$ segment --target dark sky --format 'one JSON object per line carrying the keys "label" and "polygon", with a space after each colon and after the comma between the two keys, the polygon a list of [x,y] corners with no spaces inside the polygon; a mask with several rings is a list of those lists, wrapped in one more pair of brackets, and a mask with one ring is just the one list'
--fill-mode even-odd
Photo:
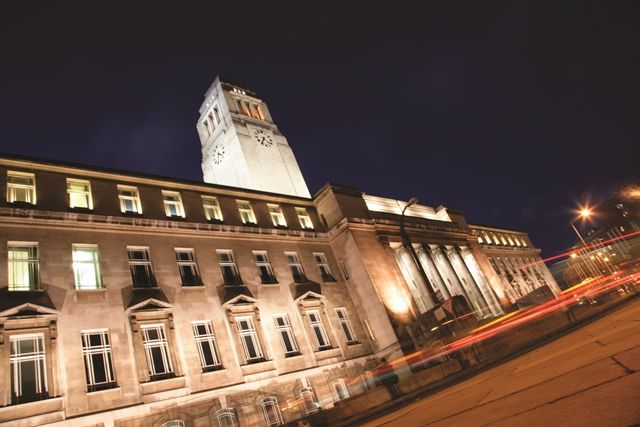
{"label": "dark sky", "polygon": [[415,195],[426,205],[444,204],[461,208],[470,222],[525,229],[546,256],[573,243],[569,210],[584,198],[600,199],[619,186],[640,179],[640,2],[586,1],[425,2],[421,10],[387,2],[384,9],[351,10],[321,2],[322,8],[252,9],[250,2],[237,2],[238,9],[222,9],[219,2],[148,2],[4,2],[0,3],[0,151],[178,177],[201,180],[200,147],[195,126],[203,94],[217,74],[245,84],[267,102],[277,125],[290,141],[312,194],[328,181],[354,186],[371,194],[407,199]]}

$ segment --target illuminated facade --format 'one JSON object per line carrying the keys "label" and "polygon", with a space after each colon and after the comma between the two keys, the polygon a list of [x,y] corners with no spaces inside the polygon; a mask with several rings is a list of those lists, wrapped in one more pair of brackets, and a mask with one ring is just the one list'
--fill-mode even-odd
{"label": "illuminated facade", "polygon": [[[466,300],[476,319],[502,314],[516,299],[512,283],[495,271],[491,251],[499,248],[480,242],[479,230],[502,234],[508,231],[468,225],[460,212],[444,207],[410,206],[402,219],[403,202],[364,194],[356,189],[327,184],[312,198],[304,197],[304,180],[288,173],[296,162],[263,160],[273,166],[273,177],[288,175],[291,181],[276,179],[270,192],[254,189],[262,170],[233,186],[221,185],[252,163],[219,173],[209,168],[211,140],[203,139],[203,172],[218,184],[194,182],[18,157],[0,157],[0,184],[6,188],[6,198],[0,204],[0,277],[5,277],[0,293],[0,425],[119,426],[281,425],[365,390],[358,378],[380,357],[392,358],[428,345],[429,334],[417,321],[456,295]],[[542,264],[543,281],[532,279],[532,287],[555,286]],[[247,95],[246,89],[216,80],[215,87]],[[528,258],[540,259],[524,233],[514,233],[526,243]],[[269,116],[265,106],[248,110],[261,120]],[[227,112],[236,128],[236,114]],[[233,140],[241,148],[250,142]],[[211,126],[200,119],[198,126]]]}

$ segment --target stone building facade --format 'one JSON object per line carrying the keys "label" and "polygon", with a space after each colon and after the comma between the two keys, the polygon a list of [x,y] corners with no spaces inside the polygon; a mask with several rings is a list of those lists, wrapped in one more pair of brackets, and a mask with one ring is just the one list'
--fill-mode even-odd
{"label": "stone building facade", "polygon": [[[501,315],[523,293],[545,285],[557,289],[543,263],[530,279],[515,283],[499,268],[506,252],[515,254],[512,269],[523,268],[519,260],[540,260],[525,233],[469,225],[459,211],[441,206],[435,209],[365,194],[357,189],[327,184],[312,198],[304,196],[302,175],[279,173],[292,170],[296,158],[273,163],[275,179],[266,192],[242,182],[235,186],[196,182],[16,156],[0,157],[0,183],[7,195],[0,203],[0,278],[0,332],[0,425],[138,426],[277,425],[300,418],[366,389],[363,375],[380,357],[395,358],[420,349],[429,344],[429,331],[418,321],[456,296],[467,301],[471,313],[480,320]],[[208,176],[211,139],[222,122],[238,128],[253,110],[256,120],[271,119],[264,103],[260,109],[224,110],[219,122],[205,106],[198,125],[203,137],[203,171]],[[261,174],[247,175],[252,161],[241,162],[248,142],[230,141],[237,146],[232,174],[249,176],[251,182],[260,182]],[[517,248],[483,243],[484,233],[516,236],[527,245]],[[216,90],[248,94],[245,88],[217,80]],[[275,147],[255,140],[258,149]]]}

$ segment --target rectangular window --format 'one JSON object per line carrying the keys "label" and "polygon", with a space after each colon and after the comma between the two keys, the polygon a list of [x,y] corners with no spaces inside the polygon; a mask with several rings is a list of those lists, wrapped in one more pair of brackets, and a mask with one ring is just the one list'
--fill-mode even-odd
{"label": "rectangular window", "polygon": [[208,372],[220,369],[222,368],[217,349],[215,338],[211,324],[209,321],[196,321],[192,323],[192,328],[196,345],[198,349],[200,359],[203,372]]}
{"label": "rectangular window", "polygon": [[314,227],[310,217],[307,212],[305,208],[296,207],[295,209],[301,226],[303,229],[312,230],[314,229]]}
{"label": "rectangular window", "polygon": [[69,196],[69,208],[76,208],[93,209],[90,181],[67,178],[66,182],[67,184],[67,192]]}
{"label": "rectangular window", "polygon": [[346,340],[348,344],[353,344],[358,342],[356,338],[355,334],[353,330],[345,308],[336,308],[336,312],[342,329],[345,335]]}
{"label": "rectangular window", "polygon": [[35,334],[15,335],[10,337],[10,353],[9,357],[11,390],[11,400],[12,404],[19,404],[48,398],[46,356],[43,333]]}
{"label": "rectangular window", "polygon": [[284,215],[279,205],[275,204],[267,204],[269,212],[273,225],[277,227],[286,227],[287,225]]}
{"label": "rectangular window", "polygon": [[226,285],[241,285],[242,281],[237,267],[235,261],[234,255],[232,250],[216,250],[218,260],[222,273],[225,286]]}
{"label": "rectangular window", "polygon": [[12,291],[27,291],[39,289],[40,282],[39,271],[38,244],[26,242],[8,242],[8,288]]}
{"label": "rectangular window", "polygon": [[259,275],[263,284],[273,284],[278,283],[274,273],[269,261],[268,255],[266,251],[252,251],[255,263],[258,270]]}
{"label": "rectangular window", "polygon": [[235,319],[236,321],[238,331],[243,348],[245,358],[248,363],[261,361],[264,359],[258,337],[257,333],[255,329],[252,317],[239,317]]}
{"label": "rectangular window", "polygon": [[238,209],[241,219],[244,224],[258,224],[250,202],[237,200]]}
{"label": "rectangular window", "polygon": [[285,355],[286,356],[290,356],[299,354],[298,348],[294,336],[287,314],[282,315],[278,315],[274,317],[275,326],[281,342]]}
{"label": "rectangular window", "polygon": [[142,209],[139,194],[137,187],[130,186],[118,185],[118,194],[120,205],[121,212],[126,213],[133,213],[142,214]]}
{"label": "rectangular window", "polygon": [[331,273],[324,253],[313,253],[314,258],[321,274],[322,280],[325,282],[335,282],[336,280]]}
{"label": "rectangular window", "polygon": [[202,196],[202,201],[206,219],[210,221],[215,221],[222,222],[223,220],[222,212],[218,201],[216,197],[208,196]]}
{"label": "rectangular window", "polygon": [[184,218],[185,214],[181,198],[180,193],[171,191],[167,191],[163,190],[162,193],[163,200],[165,211],[166,217],[177,217]]}
{"label": "rectangular window", "polygon": [[196,262],[194,250],[185,248],[176,248],[175,250],[177,262],[183,286],[199,286],[203,284],[199,274],[199,270]]}
{"label": "rectangular window", "polygon": [[96,245],[78,245],[74,244],[72,248],[73,269],[74,273],[76,289],[98,289],[103,287],[101,275],[98,249]]}
{"label": "rectangular window", "polygon": [[319,311],[313,310],[306,313],[308,318],[309,324],[313,332],[317,346],[318,346],[318,350],[322,350],[332,348],[329,340],[321,318]]}
{"label": "rectangular window", "polygon": [[213,107],[214,116],[215,114],[216,123],[219,124],[221,123],[221,118],[218,106],[217,105]]}
{"label": "rectangular window", "polygon": [[87,386],[89,392],[103,390],[117,387],[113,367],[112,356],[108,330],[85,331],[81,332]]}
{"label": "rectangular window", "polygon": [[156,281],[150,257],[149,248],[147,247],[127,247],[129,264],[134,288],[135,287],[156,287]]}
{"label": "rectangular window", "polygon": [[7,202],[12,203],[16,202],[21,203],[36,204],[36,198],[35,175],[32,173],[28,173],[11,171],[7,171]]}
{"label": "rectangular window", "polygon": [[172,362],[169,352],[167,339],[165,333],[164,325],[143,325],[141,328],[143,343],[151,381],[165,379],[174,377]]}
{"label": "rectangular window", "polygon": [[307,279],[299,259],[296,252],[285,252],[286,258],[295,283],[306,283]]}

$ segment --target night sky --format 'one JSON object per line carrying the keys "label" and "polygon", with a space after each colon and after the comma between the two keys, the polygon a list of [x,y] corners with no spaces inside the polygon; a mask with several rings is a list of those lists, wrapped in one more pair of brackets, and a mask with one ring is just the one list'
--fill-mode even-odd
{"label": "night sky", "polygon": [[267,102],[278,127],[290,141],[312,194],[328,181],[353,186],[371,194],[406,199],[416,195],[423,204],[456,206],[473,222],[527,230],[546,256],[572,244],[571,209],[586,198],[601,200],[621,185],[640,180],[640,2],[584,1],[523,2],[515,1],[426,2],[421,11],[386,2],[387,9],[351,10],[321,2],[322,8],[253,9],[248,2],[238,2],[238,9],[222,9],[219,2],[171,2],[171,8],[160,2],[4,2],[0,3],[0,151],[201,181],[200,146],[195,126],[204,93],[217,74],[242,83]]}

